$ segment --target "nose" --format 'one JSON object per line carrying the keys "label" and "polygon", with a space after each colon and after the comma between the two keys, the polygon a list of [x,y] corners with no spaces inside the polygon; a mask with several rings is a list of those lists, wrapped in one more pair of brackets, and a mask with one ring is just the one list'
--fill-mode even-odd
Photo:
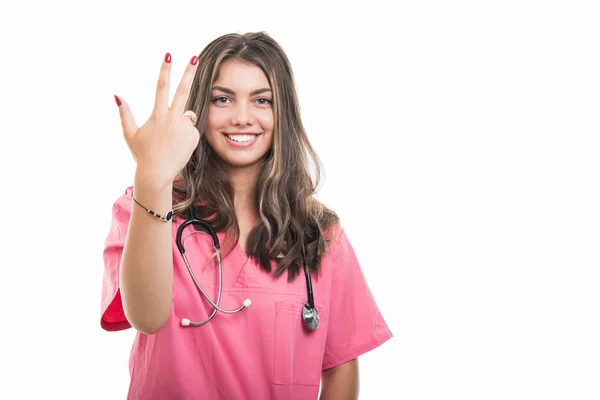
{"label": "nose", "polygon": [[231,120],[232,125],[246,125],[250,124],[252,119],[251,110],[249,109],[249,105],[245,102],[238,102],[233,110],[232,117],[232,122]]}

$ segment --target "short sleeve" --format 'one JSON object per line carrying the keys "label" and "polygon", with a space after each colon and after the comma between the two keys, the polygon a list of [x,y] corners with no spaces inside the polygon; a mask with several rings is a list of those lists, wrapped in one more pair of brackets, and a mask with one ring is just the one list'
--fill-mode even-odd
{"label": "short sleeve", "polygon": [[382,316],[362,271],[352,246],[342,227],[338,227],[335,240],[331,242],[330,249],[324,258],[332,269],[332,278],[328,330],[322,369],[328,369],[345,363],[379,346],[391,338],[392,334]]}
{"label": "short sleeve", "polygon": [[133,187],[129,187],[124,194],[119,197],[112,206],[112,218],[109,231],[104,244],[103,254],[104,266],[104,272],[102,286],[101,311],[101,328],[107,331],[117,331],[127,329],[131,327],[125,316],[124,310],[122,304],[119,286],[120,264],[131,213],[132,201],[131,195]]}

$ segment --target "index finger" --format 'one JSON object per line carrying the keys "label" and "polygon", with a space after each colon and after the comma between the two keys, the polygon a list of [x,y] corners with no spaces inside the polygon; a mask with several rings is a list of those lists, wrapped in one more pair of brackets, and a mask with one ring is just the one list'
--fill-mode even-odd
{"label": "index finger", "polygon": [[198,56],[193,56],[186,68],[186,69],[180,82],[175,93],[171,107],[176,113],[183,114],[185,105],[187,101],[191,88],[198,61]]}

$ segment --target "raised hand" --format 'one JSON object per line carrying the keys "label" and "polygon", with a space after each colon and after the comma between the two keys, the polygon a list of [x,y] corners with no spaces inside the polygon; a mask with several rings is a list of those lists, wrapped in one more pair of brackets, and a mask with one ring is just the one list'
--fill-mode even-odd
{"label": "raised hand", "polygon": [[115,95],[115,99],[119,108],[124,137],[137,165],[138,171],[143,171],[144,175],[160,182],[172,182],[180,171],[185,166],[199,142],[199,132],[195,125],[196,115],[191,111],[184,110],[190,91],[197,65],[198,59],[195,55],[188,64],[177,89],[170,107],[168,103],[169,99],[171,63],[171,55],[167,53],[162,64],[157,85],[154,108],[148,120],[140,128],[136,124],[130,108],[126,102]]}

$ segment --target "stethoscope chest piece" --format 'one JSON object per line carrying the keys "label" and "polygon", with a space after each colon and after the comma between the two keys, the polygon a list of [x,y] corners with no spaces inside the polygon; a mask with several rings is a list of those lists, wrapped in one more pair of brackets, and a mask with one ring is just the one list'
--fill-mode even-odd
{"label": "stethoscope chest piece", "polygon": [[316,309],[311,307],[307,303],[303,308],[302,312],[302,316],[306,326],[311,330],[316,330],[319,326],[320,322],[320,318],[318,313]]}

